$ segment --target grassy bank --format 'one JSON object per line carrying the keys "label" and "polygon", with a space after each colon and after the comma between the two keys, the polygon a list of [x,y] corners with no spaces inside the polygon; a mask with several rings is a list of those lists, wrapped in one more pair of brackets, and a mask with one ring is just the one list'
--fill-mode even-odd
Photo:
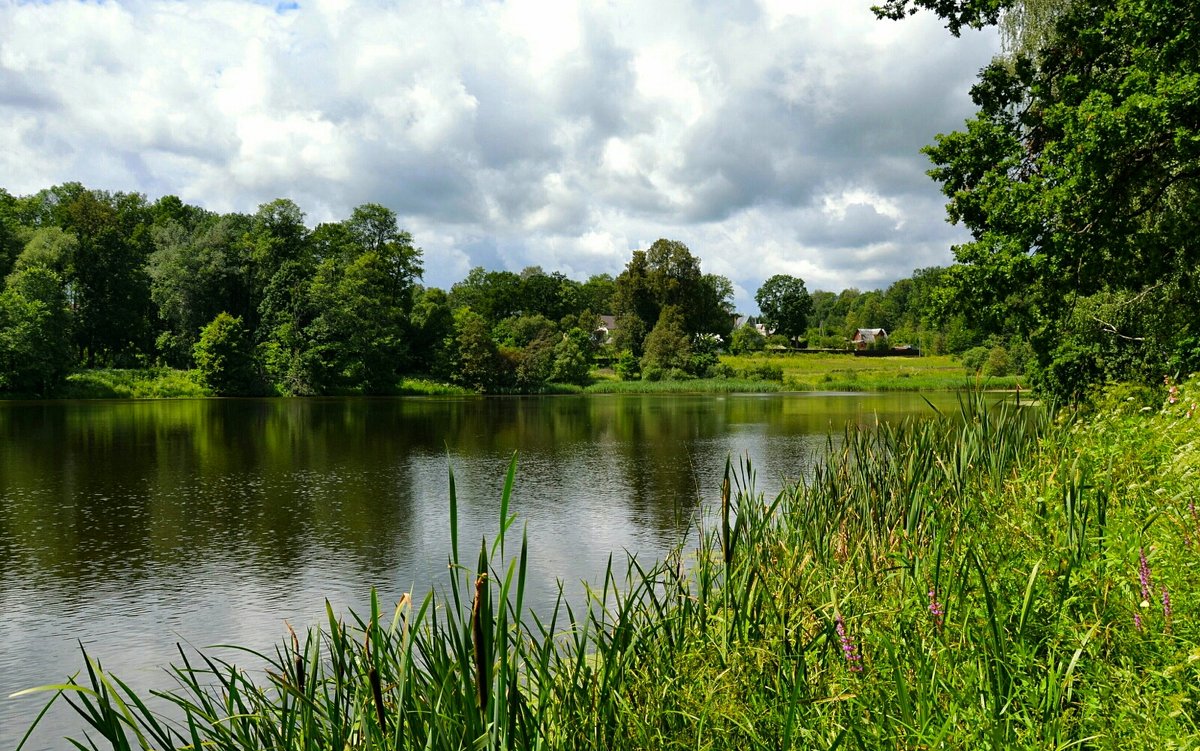
{"label": "grassy bank", "polygon": [[[688,748],[1191,748],[1200,743],[1199,516],[1194,504],[1200,463],[1200,419],[1190,402],[1200,398],[1200,383],[1191,382],[1166,405],[1135,392],[1110,397],[1102,410],[1086,418],[968,403],[960,416],[847,433],[810,481],[766,500],[754,492],[753,470],[728,467],[717,510],[699,525],[697,545],[656,564],[631,560],[614,564],[586,602],[561,603],[555,612],[530,615],[523,606],[527,541],[517,538],[504,493],[497,538],[478,547],[452,537],[451,574],[442,596],[371,611],[344,623],[330,611],[326,624],[280,643],[267,671],[247,671],[213,658],[181,654],[170,722],[93,664],[62,697],[75,703],[103,746],[118,748],[302,749],[479,748],[603,749]],[[458,512],[451,483],[451,520]]]}
{"label": "grassy bank", "polygon": [[1012,376],[980,380],[967,374],[961,363],[946,355],[921,357],[856,357],[851,354],[779,354],[762,353],[748,356],[721,356],[721,362],[740,372],[765,366],[782,370],[783,389],[791,391],[927,391],[983,388],[992,389],[1013,389],[1022,379]]}
{"label": "grassy bank", "polygon": [[146,398],[194,398],[211,395],[200,383],[194,371],[186,371],[167,368],[148,368],[144,369],[99,369],[85,370],[69,375],[60,398],[71,399]]}
{"label": "grassy bank", "polygon": [[781,383],[774,381],[755,380],[731,378],[722,379],[667,380],[653,381],[624,381],[605,379],[598,380],[584,389],[585,393],[599,394],[603,393],[634,394],[709,393],[770,393],[782,390]]}

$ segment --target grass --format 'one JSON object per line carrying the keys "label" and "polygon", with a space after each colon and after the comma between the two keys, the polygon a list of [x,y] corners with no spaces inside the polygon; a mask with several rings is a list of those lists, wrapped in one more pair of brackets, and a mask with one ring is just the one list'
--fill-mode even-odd
{"label": "grass", "polygon": [[730,378],[732,379],[711,379],[640,381],[598,380],[584,389],[584,393],[597,394],[659,394],[682,393],[753,393],[776,392],[782,390],[779,382],[769,381]]}
{"label": "grass", "polygon": [[84,370],[68,376],[66,385],[60,396],[67,399],[95,399],[118,398],[134,399],[153,398],[194,398],[211,395],[197,380],[196,371],[185,371],[166,368],[148,368],[144,369],[100,369]]}
{"label": "grass", "polygon": [[67,683],[38,689],[72,703],[93,731],[80,748],[149,749],[560,749],[1195,748],[1200,742],[1200,517],[1194,504],[1200,468],[1200,382],[1192,380],[1161,406],[1143,392],[1113,393],[1092,416],[986,405],[984,395],[965,395],[958,415],[868,429],[848,428],[810,479],[768,499],[754,491],[754,468],[727,464],[718,506],[697,523],[696,540],[658,563],[614,559],[585,602],[561,602],[550,613],[528,613],[523,601],[528,546],[508,510],[516,457],[502,493],[496,538],[471,553],[456,534],[457,502],[451,475],[451,570],[443,593],[385,610],[374,597],[369,613],[340,620],[330,608],[324,625],[285,638],[260,672],[184,651],[173,671],[179,688],[157,695],[171,707],[159,713],[88,656],[84,673]]}
{"label": "grass", "polygon": [[407,377],[402,379],[397,388],[397,395],[410,396],[456,396],[473,395],[474,391],[457,386],[426,379],[411,377]]}
{"label": "grass", "polygon": [[761,354],[746,356],[723,355],[720,361],[739,372],[764,366],[778,367],[783,371],[783,389],[793,391],[917,391],[973,389],[981,387],[989,389],[1013,389],[1021,379],[1010,376],[980,380],[967,374],[961,364],[948,356],[904,357],[856,357],[848,354]]}

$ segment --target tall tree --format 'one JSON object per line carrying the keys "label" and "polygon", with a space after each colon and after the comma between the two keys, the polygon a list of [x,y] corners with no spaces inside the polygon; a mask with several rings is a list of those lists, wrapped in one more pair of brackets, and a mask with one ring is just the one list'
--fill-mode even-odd
{"label": "tall tree", "polygon": [[[942,136],[927,151],[937,167],[930,173],[944,185],[950,217],[971,229],[973,241],[954,249],[960,265],[951,276],[961,308],[977,314],[993,328],[1015,319],[1030,333],[1043,373],[1092,373],[1112,377],[1147,377],[1165,367],[1200,368],[1200,347],[1187,322],[1200,318],[1200,216],[1194,210],[1200,196],[1200,63],[1194,30],[1200,26],[1200,6],[1184,0],[1116,0],[1107,4],[1074,3],[1058,20],[1055,33],[1036,58],[1021,56],[986,67],[971,95],[980,110],[964,131]],[[1053,377],[1043,383],[1053,390],[1075,390],[1083,384],[1052,383]],[[1062,358],[1090,361],[1050,368]]]}
{"label": "tall tree", "polygon": [[767,279],[756,292],[755,299],[759,306],[764,324],[792,340],[803,336],[808,326],[808,321],[814,310],[813,302],[802,279],[788,275],[778,274]]}
{"label": "tall tree", "polygon": [[62,384],[73,361],[71,350],[71,321],[62,280],[54,271],[43,266],[33,266],[11,274],[0,296],[0,392],[13,392],[45,396],[53,394]]}

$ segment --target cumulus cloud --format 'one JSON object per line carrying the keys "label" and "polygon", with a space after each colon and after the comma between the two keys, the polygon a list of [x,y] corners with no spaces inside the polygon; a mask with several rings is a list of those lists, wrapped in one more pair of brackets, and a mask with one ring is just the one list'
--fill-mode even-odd
{"label": "cumulus cloud", "polygon": [[941,199],[918,148],[970,115],[967,88],[998,47],[994,34],[975,33],[956,40],[928,16],[897,23],[875,21],[866,1],[808,0],[615,2],[306,0],[295,2],[132,0],[91,3],[51,0],[0,5],[0,166],[8,191],[25,194],[70,179],[101,188],[171,194],[218,211],[248,211],[278,196],[296,199],[313,222],[346,217],[354,206],[372,200],[392,207],[426,251],[427,282],[448,287],[475,264],[518,270],[533,263],[575,276],[619,272],[633,250],[664,236],[684,241],[711,271],[733,279],[742,310],[753,310],[752,294],[771,273],[800,274],[811,289],[872,288],[949,258],[948,247],[964,235],[945,223]]}

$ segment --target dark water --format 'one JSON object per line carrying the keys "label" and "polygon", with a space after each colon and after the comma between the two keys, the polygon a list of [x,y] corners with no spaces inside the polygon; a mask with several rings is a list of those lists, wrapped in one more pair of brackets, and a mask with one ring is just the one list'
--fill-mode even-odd
{"label": "dark water", "polygon": [[[551,601],[560,579],[571,593],[602,570],[610,553],[657,558],[677,542],[698,510],[715,500],[726,455],[750,455],[758,471],[758,489],[773,493],[784,479],[803,476],[831,428],[932,413],[916,395],[769,395],[720,397],[626,396],[464,399],[201,400],[148,402],[0,403],[0,751],[14,749],[45,697],[8,699],[13,691],[60,680],[82,668],[79,641],[108,668],[138,687],[169,687],[163,666],[176,658],[176,642],[197,647],[233,643],[267,650],[282,637],[286,621],[298,627],[319,621],[327,598],[336,610],[362,609],[373,586],[385,604],[444,583],[449,552],[448,467],[456,474],[462,544],[470,551],[496,530],[505,469],[514,450],[520,452],[512,509],[528,528],[533,606]],[[78,731],[73,716],[54,712],[27,749],[61,748],[63,733]]]}

